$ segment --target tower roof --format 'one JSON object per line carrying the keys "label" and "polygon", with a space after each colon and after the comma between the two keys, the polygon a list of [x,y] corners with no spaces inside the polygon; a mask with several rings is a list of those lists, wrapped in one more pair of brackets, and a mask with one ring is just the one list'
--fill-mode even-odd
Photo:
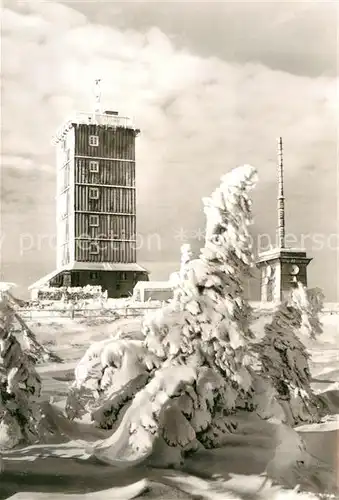
{"label": "tower roof", "polygon": [[129,117],[119,115],[117,111],[109,111],[109,110],[102,113],[84,112],[76,112],[69,117],[57,132],[53,139],[53,144],[57,144],[59,141],[63,140],[69,130],[78,125],[96,125],[111,128],[123,128],[133,130],[137,135],[140,131],[140,129],[136,128],[132,121]]}
{"label": "tower roof", "polygon": [[273,249],[260,253],[257,260],[257,265],[263,264],[271,261],[280,259],[281,260],[291,261],[294,260],[306,261],[309,263],[312,259],[307,256],[306,249],[294,248],[273,248]]}

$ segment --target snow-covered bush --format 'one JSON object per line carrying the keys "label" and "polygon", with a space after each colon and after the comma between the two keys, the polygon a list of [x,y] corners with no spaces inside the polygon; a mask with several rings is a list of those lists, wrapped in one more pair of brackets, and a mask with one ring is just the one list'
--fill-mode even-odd
{"label": "snow-covered bush", "polygon": [[0,304],[0,448],[10,448],[21,442],[31,442],[36,440],[38,435],[38,428],[39,416],[36,402],[40,395],[41,384],[41,380],[28,356],[23,352],[19,343],[15,337],[11,332],[11,325],[14,318],[12,311],[3,300]]}
{"label": "snow-covered bush", "polygon": [[42,303],[48,301],[58,301],[78,303],[86,301],[97,301],[101,300],[103,301],[107,300],[107,291],[103,292],[101,286],[94,286],[88,285],[84,287],[53,287],[45,286],[38,290],[37,295],[37,301]]}
{"label": "snow-covered bush", "polygon": [[43,362],[55,362],[59,363],[63,361],[60,357],[43,346],[39,343],[34,333],[21,316],[19,310],[14,308],[13,304],[11,304],[10,297],[3,296],[2,305],[3,310],[7,310],[7,314],[10,319],[8,334],[15,332],[14,324],[16,323],[20,325],[21,329],[21,346],[24,350],[25,353],[33,364],[37,364]]}
{"label": "snow-covered bush", "polygon": [[293,291],[291,299],[292,303],[301,313],[301,332],[313,339],[314,339],[323,332],[320,316],[324,305],[324,293],[318,288],[308,289],[299,282],[297,288]]}
{"label": "snow-covered bush", "polygon": [[80,418],[89,411],[93,411],[92,417],[102,428],[111,428],[115,422],[122,407],[129,402],[134,396],[145,384],[149,378],[154,368],[159,366],[159,361],[147,351],[142,340],[123,339],[115,337],[93,344],[87,351],[75,369],[75,382],[71,388],[66,405],[66,413],[69,418]]}
{"label": "snow-covered bush", "polygon": [[292,305],[293,299],[280,304],[275,311],[271,322],[265,326],[265,334],[263,339],[253,347],[259,353],[260,367],[260,372],[267,381],[272,384],[275,391],[274,397],[284,409],[285,419],[291,425],[304,421],[317,421],[319,417],[318,402],[311,389],[311,376],[309,366],[309,355],[304,345],[298,338],[298,332],[302,324],[302,312]]}

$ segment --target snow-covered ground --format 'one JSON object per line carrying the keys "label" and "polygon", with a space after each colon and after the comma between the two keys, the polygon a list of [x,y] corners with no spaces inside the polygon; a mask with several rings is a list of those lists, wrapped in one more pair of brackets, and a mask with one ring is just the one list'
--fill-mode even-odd
{"label": "snow-covered ground", "polygon": [[[230,436],[228,445],[218,450],[199,452],[186,461],[183,471],[155,469],[143,466],[130,468],[126,471],[97,463],[88,453],[89,443],[105,436],[105,431],[94,431],[84,424],[71,424],[61,415],[51,416],[56,433],[55,444],[32,446],[4,454],[3,472],[0,477],[0,499],[11,498],[18,500],[79,500],[123,499],[136,498],[170,500],[200,498],[219,500],[250,498],[273,500],[298,500],[299,496],[296,491],[282,491],[281,487],[275,488],[270,481],[265,482],[265,470],[281,484],[290,489],[299,484],[306,490],[319,492],[336,482],[335,473],[338,469],[337,461],[339,437],[339,425],[337,417],[339,409],[339,314],[324,314],[323,319],[324,333],[317,341],[305,340],[312,356],[311,366],[314,379],[314,389],[330,401],[331,413],[322,423],[298,427],[299,436],[304,440],[308,454],[301,457],[301,445],[287,427],[270,422],[264,422],[247,413],[239,417],[239,430]],[[66,360],[61,364],[40,365],[38,370],[42,378],[44,399],[49,400],[51,396],[56,406],[63,406],[75,365],[91,343],[108,337],[118,329],[129,335],[140,331],[141,319],[135,318],[112,320],[59,318],[55,320],[39,318],[38,322],[29,323],[40,342]],[[259,333],[270,317],[264,313],[256,322],[254,329]],[[300,495],[300,499],[321,498]]]}

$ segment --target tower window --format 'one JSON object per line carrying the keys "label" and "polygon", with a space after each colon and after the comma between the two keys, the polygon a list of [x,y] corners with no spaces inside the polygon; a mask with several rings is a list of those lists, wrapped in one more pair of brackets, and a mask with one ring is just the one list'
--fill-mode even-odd
{"label": "tower window", "polygon": [[97,161],[90,161],[89,164],[89,171],[93,173],[98,173],[99,171],[99,162]]}
{"label": "tower window", "polygon": [[97,280],[99,277],[99,273],[95,271],[91,272],[90,273],[90,280]]}
{"label": "tower window", "polygon": [[99,216],[97,215],[90,215],[89,218],[89,226],[92,227],[98,227],[99,225]]}
{"label": "tower window", "polygon": [[89,138],[89,145],[92,146],[98,146],[99,144],[99,137],[96,135],[90,135]]}
{"label": "tower window", "polygon": [[93,243],[93,241],[90,245],[90,246],[89,250],[90,254],[95,255],[99,254],[99,247],[98,243]]}
{"label": "tower window", "polygon": [[99,199],[99,189],[94,187],[90,188],[89,189],[89,198],[92,199]]}
{"label": "tower window", "polygon": [[120,272],[118,276],[119,281],[125,281],[127,280],[127,276],[126,272]]}

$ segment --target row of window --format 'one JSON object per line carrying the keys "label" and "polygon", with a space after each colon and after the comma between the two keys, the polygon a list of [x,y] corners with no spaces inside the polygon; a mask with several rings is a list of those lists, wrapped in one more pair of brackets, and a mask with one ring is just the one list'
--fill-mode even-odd
{"label": "row of window", "polygon": [[[90,214],[89,217],[89,226],[92,227],[99,227],[99,215],[95,214]],[[122,233],[124,231],[123,229]]]}
{"label": "row of window", "polygon": [[[62,193],[64,191],[69,187],[70,183],[70,171],[69,164],[66,164],[64,168],[62,170],[61,189],[60,187]],[[98,173],[99,171],[99,161],[90,161],[89,164],[89,172],[94,173]],[[91,197],[94,199],[98,199],[98,193],[95,191],[93,196]]]}
{"label": "row of window", "polygon": [[[118,272],[117,275],[117,281],[127,281],[127,273],[125,272]],[[93,280],[98,280],[99,278],[99,273],[95,271],[91,271],[93,272],[90,272],[90,279]]]}
{"label": "row of window", "polygon": [[[97,135],[90,135],[89,138],[89,145],[92,146],[98,146],[99,144],[99,136]],[[62,148],[65,152],[66,151],[67,145],[67,143],[65,139],[62,143]]]}
{"label": "row of window", "polygon": [[92,173],[98,173],[99,171],[99,161],[90,161],[89,164],[89,171]]}
{"label": "row of window", "polygon": [[[66,273],[64,274],[59,274],[58,276],[54,277],[50,284],[53,286],[71,286],[72,280],[71,273]],[[122,282],[127,281],[127,272],[117,272],[117,281]],[[91,271],[89,277],[91,281],[98,281],[100,277],[100,273],[96,271]],[[77,271],[77,273],[73,273],[73,280],[75,286],[77,282],[80,283],[80,275]]]}
{"label": "row of window", "polygon": [[101,253],[100,250],[100,244],[99,242],[91,241],[93,242],[88,242],[86,246],[86,252],[87,250],[90,255],[98,255]]}
{"label": "row of window", "polygon": [[[88,170],[93,174],[97,174],[99,171],[99,161],[95,160],[91,160],[89,163],[89,165]],[[64,180],[64,184],[68,184],[69,182],[69,165],[66,165],[63,170]]]}
{"label": "row of window", "polygon": [[[89,163],[89,172],[94,173],[98,173],[99,171],[99,161],[95,160],[91,160]],[[69,167],[67,164],[64,169],[66,176],[66,171],[69,175]],[[67,161],[69,161],[70,158],[68,157]]]}
{"label": "row of window", "polygon": [[99,144],[99,136],[95,135],[90,135],[89,138],[89,145],[92,146],[98,146]]}
{"label": "row of window", "polygon": [[[89,199],[96,200],[98,200],[100,196],[100,191],[98,187],[95,187],[91,186],[90,188],[89,186],[88,195]],[[131,197],[131,194],[130,195]]]}
{"label": "row of window", "polygon": [[[63,245],[62,250],[62,265],[67,265],[70,261],[70,251],[69,244],[68,242]],[[98,242],[91,242],[88,247],[88,251],[90,255],[99,255],[100,253],[100,246]]]}
{"label": "row of window", "polygon": [[[90,214],[89,217],[89,227],[99,227],[99,215],[95,214]],[[124,231],[125,230],[122,230],[122,234]]]}
{"label": "row of window", "polygon": [[[97,135],[89,135],[89,146],[91,146],[95,147],[99,146],[99,136]],[[65,140],[62,144],[62,149],[67,153],[65,154],[69,154],[70,149],[66,150],[67,145]]]}
{"label": "row of window", "polygon": [[[70,195],[69,190],[62,192],[60,199],[60,206],[62,206],[62,209],[60,210],[62,218],[66,216],[69,212],[70,202]],[[95,187],[90,187],[88,192],[88,196],[89,200],[98,200],[100,196],[100,192],[99,188]],[[95,226],[99,226],[98,219],[92,219],[92,220],[96,221],[89,225]]]}
{"label": "row of window", "polygon": [[[89,142],[89,146],[91,146],[95,147],[99,146],[99,136],[97,135],[89,135],[88,142]],[[62,146],[64,151],[66,151],[66,147],[67,147],[66,141],[64,141]]]}
{"label": "row of window", "polygon": [[99,189],[96,187],[90,187],[89,190],[89,199],[95,200],[99,199]]}
{"label": "row of window", "polygon": [[89,199],[96,200],[98,200],[100,195],[100,192],[98,187],[89,187],[89,191],[88,193]]}
{"label": "row of window", "polygon": [[100,253],[100,247],[99,242],[91,242],[88,247],[88,251],[90,255],[99,255]]}
{"label": "row of window", "polygon": [[100,246],[98,242],[90,242],[88,250],[90,255],[99,255],[100,251]]}
{"label": "row of window", "polygon": [[[70,160],[71,156],[71,152],[70,148],[67,148],[66,141],[63,141],[62,146],[65,155],[64,162],[64,163],[68,163]],[[89,145],[95,147],[99,146],[99,136],[95,135],[90,135],[89,138]],[[89,168],[90,172],[94,172],[95,173],[99,172],[99,162],[97,161],[91,161],[89,165]]]}
{"label": "row of window", "polygon": [[89,217],[89,226],[92,227],[99,227],[99,216],[97,215],[91,214]]}

